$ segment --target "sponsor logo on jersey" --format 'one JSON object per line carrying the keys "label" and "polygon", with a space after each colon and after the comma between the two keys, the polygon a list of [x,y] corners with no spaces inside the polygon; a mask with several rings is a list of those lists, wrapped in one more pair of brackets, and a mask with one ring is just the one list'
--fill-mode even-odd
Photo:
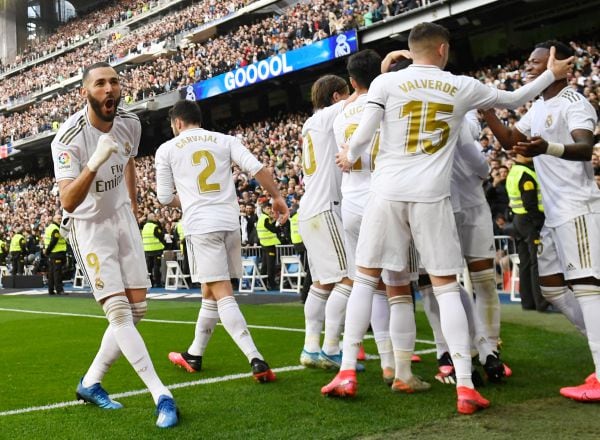
{"label": "sponsor logo on jersey", "polygon": [[552,126],[553,122],[553,120],[552,115],[548,115],[545,122],[545,127],[548,128]]}
{"label": "sponsor logo on jersey", "polygon": [[59,170],[63,170],[70,169],[71,167],[72,162],[70,153],[65,151],[66,152],[63,152],[59,153],[57,160],[58,160],[58,168]]}

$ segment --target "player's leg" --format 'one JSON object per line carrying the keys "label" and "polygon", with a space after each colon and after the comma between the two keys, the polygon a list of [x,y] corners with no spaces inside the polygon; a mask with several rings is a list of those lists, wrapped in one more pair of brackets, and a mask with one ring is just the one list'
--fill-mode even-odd
{"label": "player's leg", "polygon": [[338,286],[334,301],[328,306],[330,295],[336,284],[347,276],[346,255],[343,240],[340,233],[341,229],[339,218],[331,211],[326,211],[308,220],[299,221],[299,231],[303,239],[307,251],[313,283],[308,293],[304,308],[305,320],[305,341],[300,360],[303,365],[310,367],[316,367],[321,365],[320,355],[321,349],[320,339],[326,318],[327,307],[329,307],[329,319],[328,334],[325,339],[331,342],[325,344],[328,351],[339,350],[332,341],[339,340],[339,316],[343,314],[343,310],[346,300],[347,286]]}
{"label": "player's leg", "polygon": [[471,343],[467,318],[461,299],[456,274],[462,272],[462,255],[456,226],[449,199],[433,203],[415,203],[410,206],[409,217],[413,238],[423,264],[430,276],[434,294],[439,305],[441,326],[444,337],[449,347],[455,370],[458,396],[457,408],[460,413],[470,414],[489,405],[488,401],[484,399],[475,391],[471,376],[471,360],[470,349]]}
{"label": "player's leg", "polygon": [[390,325],[389,330],[394,352],[395,368],[395,377],[392,386],[392,391],[404,393],[410,393],[428,390],[431,385],[412,374],[412,364],[411,359],[414,352],[416,336],[416,326],[414,312],[414,305],[410,287],[410,278],[407,272],[401,273],[395,272],[393,281],[387,279],[390,274],[386,275],[387,292],[390,309]]}
{"label": "player's leg", "polygon": [[580,304],[575,297],[572,290],[568,287],[563,274],[563,269],[560,262],[556,243],[551,229],[544,226],[540,234],[540,251],[538,257],[538,262],[540,286],[543,297],[566,317],[581,333],[585,335],[586,331],[584,320]]}
{"label": "player's leg", "polygon": [[[168,357],[171,362],[185,369],[190,373],[200,371],[202,367],[202,359],[205,350],[211,338],[219,319],[217,303],[214,297],[209,292],[202,290],[202,301],[195,328],[194,339],[186,352],[169,352]],[[201,248],[193,243],[199,239],[193,239],[191,235],[189,238],[188,254],[191,262],[190,267],[190,274],[192,283],[199,283],[200,277],[197,268],[203,268],[202,262],[196,259],[202,258],[203,253]]]}
{"label": "player's leg", "polygon": [[551,230],[562,267],[564,275],[573,288],[573,292],[581,309],[585,326],[587,338],[595,368],[594,374],[588,376],[584,384],[574,387],[567,387],[560,390],[563,396],[579,401],[592,402],[600,402],[600,319],[600,265],[600,214],[589,212]]}
{"label": "player's leg", "polygon": [[[374,293],[370,323],[380,359],[383,380],[387,385],[391,386],[395,376],[395,366],[393,346],[390,335],[390,309],[385,285],[381,280],[378,286]],[[383,270],[382,277],[385,272],[388,272]]]}

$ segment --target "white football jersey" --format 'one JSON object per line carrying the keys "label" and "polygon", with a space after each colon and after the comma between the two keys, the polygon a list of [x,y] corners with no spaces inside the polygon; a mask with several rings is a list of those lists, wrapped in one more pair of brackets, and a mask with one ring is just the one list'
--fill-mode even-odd
{"label": "white football jersey", "polygon": [[[368,199],[370,188],[371,174],[375,167],[375,161],[379,146],[379,132],[377,132],[369,149],[365,151],[355,163],[350,172],[342,174],[341,192],[343,200],[344,209],[356,215],[362,215]],[[354,101],[346,106],[341,113],[338,114],[333,123],[335,139],[338,146],[338,150],[341,150],[342,144],[347,144],[353,133],[360,121],[364,106],[367,101],[367,94],[362,94]]]}
{"label": "white football jersey", "polygon": [[[595,183],[593,168],[590,161],[571,161],[544,154],[534,157],[534,165],[540,184],[547,226],[555,227],[583,214],[591,212],[600,212],[600,191]],[[516,128],[527,137],[540,136],[547,141],[565,144],[570,144],[574,142],[570,132],[579,129],[594,131],[597,119],[594,109],[586,98],[567,86],[556,96],[546,101],[542,98],[535,101],[531,108],[516,124]]]}
{"label": "white football jersey", "polygon": [[[118,151],[112,154],[106,162],[100,166],[85,198],[81,204],[67,216],[80,219],[94,219],[101,220],[109,217],[120,207],[131,202],[125,181],[125,168],[130,158],[136,157],[141,136],[141,125],[138,117],[134,114],[119,108],[111,129],[109,133],[118,144]],[[100,136],[104,133],[90,124],[88,116],[88,105],[69,118],[60,128],[53,140],[51,146],[55,176],[57,181],[77,178],[95,150]]]}
{"label": "white football jersey", "polygon": [[486,199],[482,185],[483,181],[487,176],[489,172],[489,166],[485,156],[476,143],[474,138],[475,132],[474,127],[466,118],[461,126],[456,151],[454,158],[451,180],[451,199],[453,212],[458,212],[464,209],[471,208],[486,203]]}
{"label": "white football jersey", "polygon": [[155,161],[157,185],[157,194],[162,195],[172,194],[175,186],[181,203],[183,214],[182,220],[186,235],[201,234],[218,231],[232,231],[239,228],[239,207],[232,172],[233,163],[237,164],[245,171],[255,175],[263,166],[236,137],[193,127],[182,132],[176,137],[162,144],[156,152]]}
{"label": "white football jersey", "polygon": [[[554,77],[550,72],[524,88],[513,94],[489,87],[470,77],[453,75],[434,66],[413,64],[404,70],[382,74],[373,81],[370,87],[365,112],[371,108],[384,110],[381,121],[380,149],[372,179],[371,189],[385,199],[390,200],[416,202],[431,202],[438,201],[450,195],[450,179],[454,149],[466,111],[477,108],[490,108],[496,106],[513,106],[533,96],[551,83]],[[358,137],[357,144],[363,145],[362,138]]]}
{"label": "white football jersey", "polygon": [[335,104],[317,111],[304,123],[302,130],[302,162],[304,177],[305,193],[300,202],[299,213],[299,220],[306,220],[322,212],[332,209],[332,203],[339,205],[341,198],[341,185],[342,173],[335,163],[335,156],[338,151],[333,132],[333,120],[343,110],[344,100]]}

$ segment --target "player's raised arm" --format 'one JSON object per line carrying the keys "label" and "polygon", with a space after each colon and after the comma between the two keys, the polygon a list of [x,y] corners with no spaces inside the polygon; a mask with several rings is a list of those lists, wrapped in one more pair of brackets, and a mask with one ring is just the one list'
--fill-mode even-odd
{"label": "player's raised arm", "polygon": [[546,154],[562,158],[567,160],[580,161],[587,161],[591,160],[594,144],[594,137],[592,132],[588,130],[578,129],[571,132],[574,142],[570,144],[564,144],[548,141],[539,136],[533,137],[529,140],[525,140],[517,143],[513,150],[517,153],[527,157],[533,157],[542,154]]}
{"label": "player's raised arm", "polygon": [[284,200],[274,182],[272,176],[266,167],[262,167],[254,176],[263,188],[267,190],[273,199],[272,208],[279,217],[279,223],[284,224],[287,220],[289,216],[289,210]]}

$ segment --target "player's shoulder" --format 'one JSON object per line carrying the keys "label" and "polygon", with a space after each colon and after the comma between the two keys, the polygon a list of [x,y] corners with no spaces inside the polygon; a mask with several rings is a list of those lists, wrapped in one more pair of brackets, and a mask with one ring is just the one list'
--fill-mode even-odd
{"label": "player's shoulder", "polygon": [[137,121],[139,124],[140,120],[139,117],[134,113],[123,108],[119,107],[118,109],[117,107],[117,116],[122,119],[126,121],[130,120],[133,121]]}
{"label": "player's shoulder", "polygon": [[85,108],[72,115],[62,124],[57,132],[56,136],[54,137],[53,142],[59,142],[65,144],[69,144],[83,129],[87,122],[86,114],[85,113]]}

